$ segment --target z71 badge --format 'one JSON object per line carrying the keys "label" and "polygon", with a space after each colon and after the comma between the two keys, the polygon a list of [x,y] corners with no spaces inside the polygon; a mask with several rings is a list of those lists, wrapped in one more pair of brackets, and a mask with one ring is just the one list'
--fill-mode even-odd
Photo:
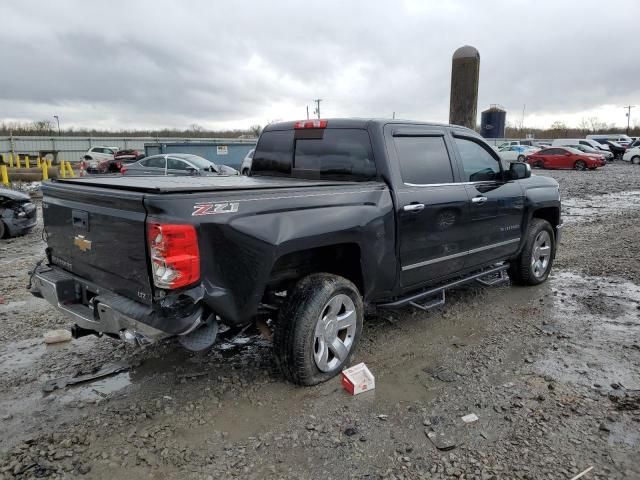
{"label": "z71 badge", "polygon": [[220,214],[229,213],[233,213],[237,212],[239,207],[239,203],[235,202],[215,203],[208,202],[210,203],[199,203],[194,205],[194,210],[191,216],[198,216]]}

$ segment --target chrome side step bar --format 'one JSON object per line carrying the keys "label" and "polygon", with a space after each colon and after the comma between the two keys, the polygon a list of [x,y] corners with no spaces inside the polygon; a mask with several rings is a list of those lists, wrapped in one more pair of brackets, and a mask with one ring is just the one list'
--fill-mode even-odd
{"label": "chrome side step bar", "polygon": [[[505,263],[490,268],[433,288],[412,294],[390,302],[378,304],[378,308],[388,308],[386,309],[400,308],[409,305],[413,306],[422,310],[426,310],[443,305],[445,301],[445,290],[466,284],[475,281],[488,286],[496,284],[506,280],[505,272],[509,267],[509,263]],[[416,303],[420,300],[427,298],[437,296],[441,297],[422,304]],[[491,276],[496,274],[499,274],[499,280],[481,280],[485,277]]]}

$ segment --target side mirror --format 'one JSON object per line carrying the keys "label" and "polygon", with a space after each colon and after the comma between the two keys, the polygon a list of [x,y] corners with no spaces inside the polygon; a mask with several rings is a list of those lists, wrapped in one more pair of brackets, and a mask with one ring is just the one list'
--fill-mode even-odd
{"label": "side mirror", "polygon": [[531,168],[529,164],[525,163],[516,162],[510,164],[509,173],[511,180],[516,180],[529,178],[531,175]]}

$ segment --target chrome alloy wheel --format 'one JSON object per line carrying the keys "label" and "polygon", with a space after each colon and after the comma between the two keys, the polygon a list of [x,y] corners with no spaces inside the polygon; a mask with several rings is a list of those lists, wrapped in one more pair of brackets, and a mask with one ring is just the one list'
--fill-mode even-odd
{"label": "chrome alloy wheel", "polygon": [[330,372],[346,361],[353,344],[357,326],[357,312],[353,301],[348,295],[338,294],[331,298],[325,305],[316,323],[314,345],[314,358],[316,366],[323,372]]}
{"label": "chrome alloy wheel", "polygon": [[538,233],[534,242],[531,260],[531,267],[536,278],[541,278],[546,274],[551,258],[551,237],[547,231],[543,230]]}

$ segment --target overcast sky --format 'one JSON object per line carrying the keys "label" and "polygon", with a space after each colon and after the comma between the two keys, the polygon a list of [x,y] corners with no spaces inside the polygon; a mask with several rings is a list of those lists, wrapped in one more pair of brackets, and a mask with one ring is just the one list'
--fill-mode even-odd
{"label": "overcast sky", "polygon": [[212,128],[241,128],[278,119],[303,119],[314,98],[322,98],[322,117],[355,116],[396,117],[448,122],[451,56],[457,47],[467,44],[477,47],[481,56],[478,114],[493,102],[505,106],[509,122],[520,123],[525,103],[524,126],[547,126],[556,120],[575,125],[584,117],[598,116],[601,120],[626,125],[624,105],[639,105],[632,113],[632,123],[640,124],[640,0],[578,1],[555,0],[517,1],[374,0],[262,1],[53,1],[1,0],[0,7],[0,120],[33,121],[59,115],[63,125],[103,128],[186,128],[193,123]]}

